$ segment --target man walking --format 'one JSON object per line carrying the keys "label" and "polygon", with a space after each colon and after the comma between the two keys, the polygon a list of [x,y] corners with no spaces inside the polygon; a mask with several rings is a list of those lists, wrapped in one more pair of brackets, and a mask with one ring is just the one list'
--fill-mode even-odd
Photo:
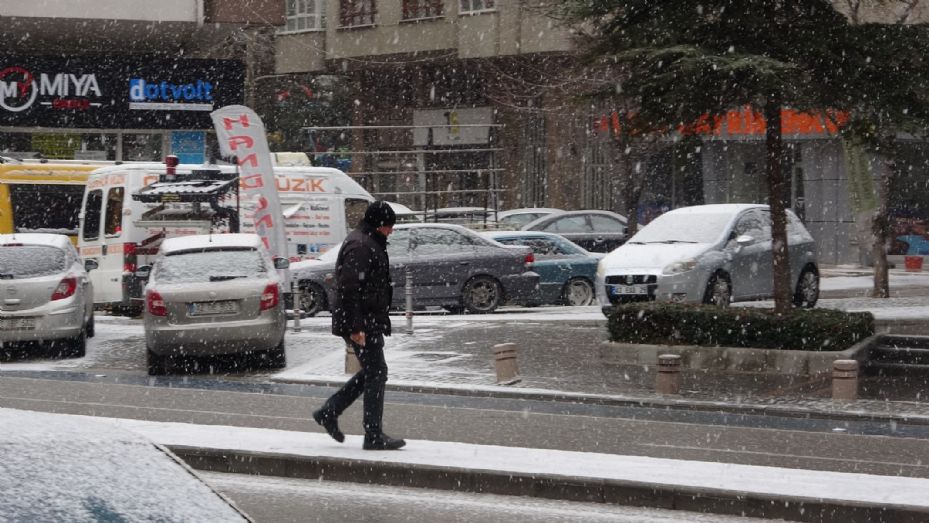
{"label": "man walking", "polygon": [[341,337],[353,347],[362,367],[343,387],[328,399],[322,408],[313,413],[313,418],[338,442],[344,442],[344,435],[339,429],[337,418],[363,393],[363,424],[365,432],[363,450],[395,450],[405,446],[405,440],[388,437],[382,430],[385,385],[388,371],[383,352],[384,336],[389,336],[391,327],[388,310],[392,300],[392,291],[387,250],[387,237],[392,233],[396,218],[395,213],[385,201],[375,201],[369,205],[359,226],[348,235],[339,252],[336,264],[336,297],[332,311],[332,333]]}

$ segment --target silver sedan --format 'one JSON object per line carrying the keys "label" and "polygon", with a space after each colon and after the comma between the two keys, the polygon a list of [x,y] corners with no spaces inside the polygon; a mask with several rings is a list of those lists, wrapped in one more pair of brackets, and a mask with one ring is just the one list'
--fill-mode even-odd
{"label": "silver sedan", "polygon": [[67,236],[56,234],[0,234],[0,340],[4,345],[17,342],[47,342],[63,356],[81,357],[86,354],[86,338],[94,335],[93,288],[86,271],[96,267],[96,262],[88,261],[86,267]]}
{"label": "silver sedan", "polygon": [[[144,319],[149,374],[159,374],[166,371],[171,355],[217,355],[235,353],[249,353],[263,356],[269,366],[282,367],[285,363],[284,334],[286,317],[283,309],[281,280],[275,268],[286,268],[287,260],[273,260],[263,246],[259,237],[252,234],[224,234],[208,236],[190,236],[165,240],[151,271],[145,291],[146,304]],[[140,277],[148,276],[146,268],[140,268]]]}

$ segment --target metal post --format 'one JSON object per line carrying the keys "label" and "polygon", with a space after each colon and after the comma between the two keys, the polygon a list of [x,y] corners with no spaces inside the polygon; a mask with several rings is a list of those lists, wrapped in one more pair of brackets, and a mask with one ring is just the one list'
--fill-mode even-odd
{"label": "metal post", "polygon": [[412,336],[413,332],[413,281],[412,270],[410,266],[407,266],[405,270],[405,302],[406,314],[406,333]]}
{"label": "metal post", "polygon": [[294,290],[294,283],[292,280],[290,283],[290,287],[292,299],[293,318],[294,318],[293,328],[293,332],[301,332],[301,319],[302,311],[300,307],[300,297]]}
{"label": "metal post", "polygon": [[660,394],[676,395],[680,393],[681,377],[681,359],[680,355],[672,354],[662,354],[658,356],[658,366],[656,380],[656,392]]}
{"label": "metal post", "polygon": [[859,365],[857,360],[851,360],[841,359],[833,361],[832,388],[832,399],[836,401],[853,401],[857,400],[858,390],[858,377]]}

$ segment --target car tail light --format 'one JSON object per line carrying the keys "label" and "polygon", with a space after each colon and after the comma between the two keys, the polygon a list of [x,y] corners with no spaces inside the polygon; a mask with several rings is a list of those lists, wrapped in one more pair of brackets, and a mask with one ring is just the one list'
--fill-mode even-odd
{"label": "car tail light", "polygon": [[77,287],[77,279],[72,276],[68,276],[63,278],[54,291],[51,297],[51,301],[64,299],[74,295]]}
{"label": "car tail light", "polygon": [[123,247],[124,260],[123,261],[123,272],[134,273],[137,267],[137,256],[136,258],[137,247],[137,243],[125,243]]}
{"label": "car tail light", "polygon": [[279,303],[279,289],[277,284],[268,284],[261,295],[260,310],[264,311],[276,307]]}
{"label": "car tail light", "polygon": [[523,261],[526,269],[531,269],[534,263],[534,255],[531,251],[525,257]]}
{"label": "car tail light", "polygon": [[155,291],[151,290],[147,292],[146,299],[146,305],[149,313],[154,316],[167,316],[167,309],[164,301],[161,295]]}

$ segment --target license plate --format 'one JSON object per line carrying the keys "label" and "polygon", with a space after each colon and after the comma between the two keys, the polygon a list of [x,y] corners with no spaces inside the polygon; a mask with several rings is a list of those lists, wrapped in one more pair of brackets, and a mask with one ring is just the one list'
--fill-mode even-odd
{"label": "license plate", "polygon": [[31,330],[35,329],[35,318],[4,318],[0,320],[0,330]]}
{"label": "license plate", "polygon": [[612,291],[614,295],[647,295],[648,291],[646,285],[612,285]]}
{"label": "license plate", "polygon": [[197,302],[189,304],[189,312],[191,316],[204,315],[211,315],[230,314],[238,312],[238,302],[231,300],[226,301],[204,302]]}

